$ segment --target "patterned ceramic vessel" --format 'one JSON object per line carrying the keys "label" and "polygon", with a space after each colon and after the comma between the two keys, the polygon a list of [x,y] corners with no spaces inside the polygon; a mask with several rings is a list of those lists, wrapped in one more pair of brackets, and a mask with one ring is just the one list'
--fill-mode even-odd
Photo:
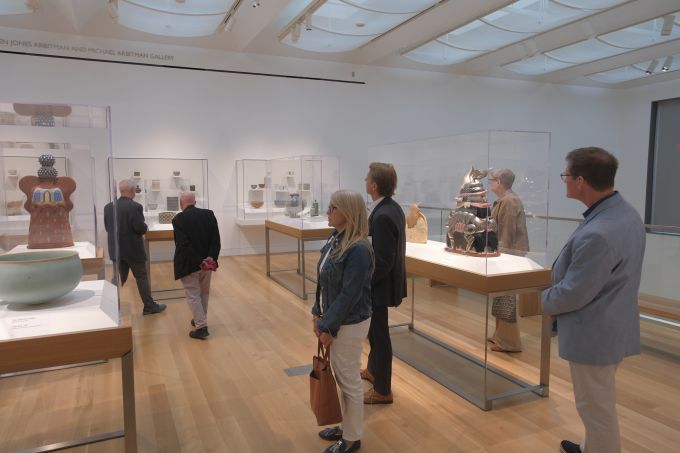
{"label": "patterned ceramic vessel", "polygon": [[0,256],[0,298],[3,302],[19,304],[36,304],[51,301],[72,291],[79,284],[83,269],[78,252],[65,250],[48,250],[4,255]]}

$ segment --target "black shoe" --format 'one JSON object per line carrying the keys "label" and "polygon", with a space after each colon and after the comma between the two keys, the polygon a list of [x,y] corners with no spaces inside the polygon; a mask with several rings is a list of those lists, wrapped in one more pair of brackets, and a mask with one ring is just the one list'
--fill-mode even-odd
{"label": "black shoe", "polygon": [[194,319],[191,319],[191,323],[190,321],[191,326],[195,327],[195,323]]}
{"label": "black shoe", "polygon": [[581,450],[579,444],[574,443],[567,440],[563,440],[560,444],[560,449],[561,453],[581,453]]}
{"label": "black shoe", "polygon": [[156,304],[152,306],[147,308],[145,307],[143,310],[143,315],[146,315],[159,313],[165,310],[167,305],[163,304]]}
{"label": "black shoe", "polygon": [[324,450],[324,453],[351,453],[356,451],[361,448],[361,441],[359,440],[355,441],[350,448],[344,439],[341,439],[329,447]]}
{"label": "black shoe", "polygon": [[204,340],[205,339],[209,336],[209,334],[207,326],[203,327],[192,331],[190,331],[189,335],[191,338]]}
{"label": "black shoe", "polygon": [[327,428],[319,432],[318,435],[323,439],[329,441],[337,441],[342,439],[342,429],[338,426],[331,428]]}

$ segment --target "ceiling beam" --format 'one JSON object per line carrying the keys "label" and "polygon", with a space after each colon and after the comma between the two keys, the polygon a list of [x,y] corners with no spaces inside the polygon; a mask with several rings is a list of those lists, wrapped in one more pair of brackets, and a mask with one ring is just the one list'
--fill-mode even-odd
{"label": "ceiling beam", "polygon": [[355,61],[362,64],[369,64],[374,63],[384,58],[410,50],[428,42],[433,39],[507,5],[513,3],[513,0],[445,0],[438,5],[418,15],[384,35],[365,45],[357,51]]}
{"label": "ceiling beam", "polygon": [[251,0],[244,0],[235,13],[232,29],[226,33],[231,44],[230,49],[242,52],[247,50],[249,45],[273,22],[280,16],[284,9],[288,7],[290,0],[262,0],[260,7],[255,8],[251,7]]}
{"label": "ceiling beam", "polygon": [[[493,69],[498,68],[502,70],[501,66],[539,53],[548,51],[588,39],[594,34],[600,35],[672,13],[680,9],[680,3],[676,0],[635,0],[611,9],[540,34],[523,42],[515,43],[495,51],[456,65],[451,65],[451,72],[472,75],[490,75],[498,72]],[[548,81],[552,81],[549,74],[543,77]],[[531,45],[526,45],[526,41],[530,41]]]}

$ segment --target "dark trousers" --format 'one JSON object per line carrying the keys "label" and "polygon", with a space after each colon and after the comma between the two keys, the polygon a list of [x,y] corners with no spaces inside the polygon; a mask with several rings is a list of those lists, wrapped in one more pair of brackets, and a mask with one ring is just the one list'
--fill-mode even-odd
{"label": "dark trousers", "polygon": [[[150,284],[145,261],[139,262],[131,262],[121,259],[118,263],[118,275],[116,275],[114,270],[114,280],[120,279],[121,286],[123,286],[127,280],[130,269],[135,278],[139,294],[141,298],[145,308],[153,307],[155,303],[151,294]],[[115,285],[118,282],[114,282]]]}
{"label": "dark trousers", "polygon": [[373,386],[376,392],[385,395],[389,394],[391,390],[392,360],[392,348],[388,325],[388,308],[385,306],[374,306],[368,334],[370,349],[367,368],[374,378]]}

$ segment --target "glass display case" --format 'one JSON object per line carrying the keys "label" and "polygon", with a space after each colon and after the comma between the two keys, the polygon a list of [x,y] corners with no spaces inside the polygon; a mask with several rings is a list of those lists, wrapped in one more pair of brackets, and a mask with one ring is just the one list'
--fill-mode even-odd
{"label": "glass display case", "polygon": [[125,432],[107,433],[70,441],[60,439],[52,445],[43,445],[39,449],[50,450],[121,437],[125,437],[126,450],[135,451],[136,445],[131,325],[127,316],[121,316],[118,287],[106,279],[102,245],[107,242],[102,220],[104,206],[111,196],[107,162],[111,158],[109,108],[71,105],[0,103],[0,174],[4,180],[0,192],[0,372],[3,377],[32,370],[47,371],[51,368],[121,358]]}
{"label": "glass display case", "polygon": [[185,191],[196,192],[196,207],[208,208],[208,163],[206,159],[175,159],[153,158],[115,158],[110,160],[110,174],[112,179],[119,182],[124,179],[131,179],[136,186],[134,199],[144,207],[144,216],[151,231],[159,225],[170,225],[175,213],[180,211],[179,202],[180,194]]}
{"label": "glass display case", "polygon": [[[397,322],[391,333],[395,354],[486,410],[491,409],[494,400],[531,391],[544,397],[548,390],[549,350],[549,320],[539,316],[525,318],[517,314],[535,315],[539,306],[537,291],[550,285],[550,273],[547,255],[550,134],[546,132],[483,131],[454,136],[375,147],[369,151],[369,161],[390,162],[395,166],[399,181],[395,198],[409,214],[412,205],[418,205],[427,228],[426,241],[407,242],[406,267],[412,278],[408,303],[404,303],[393,316]],[[512,329],[512,348],[506,345],[502,329]],[[529,352],[513,356],[509,350]]]}
{"label": "glass display case", "polygon": [[246,159],[236,161],[237,203],[237,223],[241,225],[262,225],[266,219],[274,219],[302,227],[306,225],[313,226],[318,222],[326,222],[325,209],[332,193],[339,189],[339,163],[337,157],[323,156],[298,156],[268,160]]}
{"label": "glass display case", "polygon": [[[119,307],[116,287],[105,281],[103,250],[106,239],[105,232],[98,229],[98,210],[102,210],[108,196],[106,163],[111,154],[107,107],[0,103],[6,119],[15,118],[0,125],[0,174],[4,177],[0,195],[0,248],[3,270],[6,274],[29,272],[40,263],[29,263],[35,254],[58,255],[71,252],[76,254],[82,268],[82,279],[73,290],[58,297],[59,302],[31,305],[31,297],[20,298],[18,286],[5,294],[6,303],[0,302],[0,340],[81,330],[117,326]],[[88,312],[94,303],[99,309],[95,315]],[[54,270],[41,272],[60,273],[58,262]],[[99,280],[89,282],[91,274],[95,274]],[[28,311],[32,320],[24,323]],[[60,286],[59,281],[47,285]],[[13,298],[27,302],[12,302]],[[66,120],[72,114],[76,119]],[[44,275],[45,282],[52,281]],[[23,260],[21,266],[15,260]],[[83,310],[75,309],[82,304]]]}

